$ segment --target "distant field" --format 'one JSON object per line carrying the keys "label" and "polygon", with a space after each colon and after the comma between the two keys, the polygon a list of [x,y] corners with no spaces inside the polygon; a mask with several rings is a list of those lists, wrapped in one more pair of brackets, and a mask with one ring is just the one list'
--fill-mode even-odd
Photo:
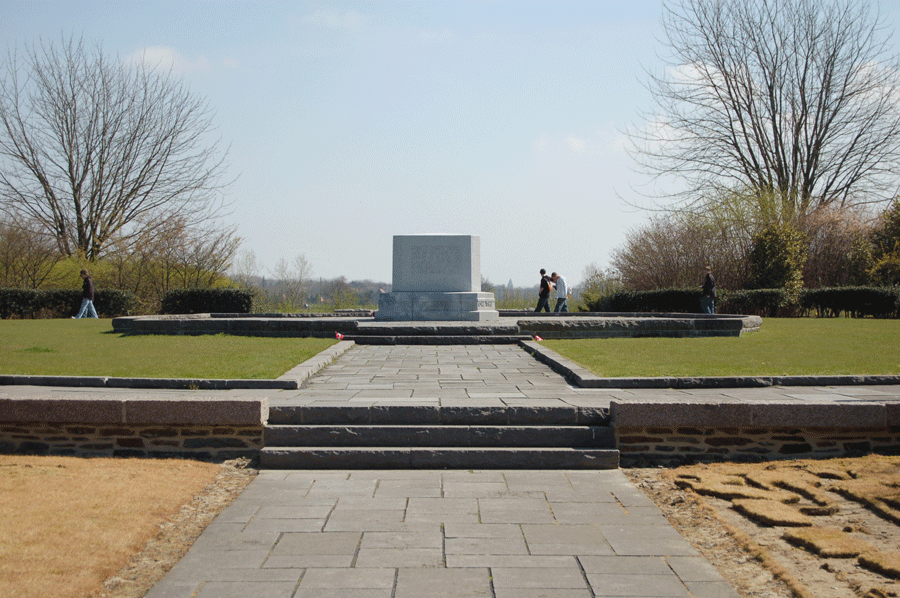
{"label": "distant field", "polygon": [[0,320],[0,374],[145,377],[264,379],[275,378],[335,343],[333,339],[267,338],[218,335],[190,336],[123,336],[112,332],[111,320]]}
{"label": "distant field", "polygon": [[773,375],[900,374],[900,320],[886,320],[839,318],[797,318],[787,319],[765,318],[760,332],[746,334],[742,337],[688,338],[633,338],[566,340],[546,340],[542,344],[603,377]]}

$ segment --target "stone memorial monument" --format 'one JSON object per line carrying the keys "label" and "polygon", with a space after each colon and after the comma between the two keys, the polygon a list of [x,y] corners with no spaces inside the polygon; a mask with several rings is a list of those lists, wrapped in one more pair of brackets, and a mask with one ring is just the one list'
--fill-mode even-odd
{"label": "stone memorial monument", "polygon": [[375,319],[381,321],[489,321],[499,319],[493,293],[481,292],[480,236],[429,234],[425,235],[398,235],[393,237],[393,266],[392,293],[381,293]]}

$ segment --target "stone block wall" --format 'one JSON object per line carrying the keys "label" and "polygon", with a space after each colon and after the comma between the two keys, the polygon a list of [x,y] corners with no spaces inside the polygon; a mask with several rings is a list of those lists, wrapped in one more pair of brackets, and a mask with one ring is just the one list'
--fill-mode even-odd
{"label": "stone block wall", "polygon": [[74,455],[86,457],[126,457],[189,458],[218,461],[241,457],[256,458],[263,444],[263,429],[261,425],[142,425],[39,422],[0,423],[0,454]]}
{"label": "stone block wall", "polygon": [[224,460],[242,457],[255,458],[263,446],[263,427],[269,413],[268,398],[214,398],[187,394],[152,397],[82,393],[77,398],[60,393],[37,391],[26,397],[14,398],[0,398],[0,454],[19,454],[175,458],[192,458],[208,460]]}
{"label": "stone block wall", "polygon": [[647,427],[616,427],[616,439],[622,467],[639,467],[652,465],[675,466],[689,463],[725,461],[756,461],[782,459],[843,457],[870,453],[900,454],[900,426],[855,428],[837,427],[779,427],[733,428],[676,426],[670,427],[651,426]]}

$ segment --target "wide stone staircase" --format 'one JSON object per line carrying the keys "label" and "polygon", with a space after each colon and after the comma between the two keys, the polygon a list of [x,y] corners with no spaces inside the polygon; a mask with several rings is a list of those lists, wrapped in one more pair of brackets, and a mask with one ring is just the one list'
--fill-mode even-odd
{"label": "wide stone staircase", "polygon": [[618,467],[620,453],[616,450],[614,431],[610,424],[608,410],[577,407],[430,407],[394,405],[367,407],[273,407],[264,430],[264,445],[260,457],[260,467],[270,469],[614,469]]}

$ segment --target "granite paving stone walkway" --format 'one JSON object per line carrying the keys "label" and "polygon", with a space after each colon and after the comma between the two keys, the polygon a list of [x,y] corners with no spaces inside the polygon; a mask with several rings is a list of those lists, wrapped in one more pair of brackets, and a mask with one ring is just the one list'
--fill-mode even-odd
{"label": "granite paving stone walkway", "polygon": [[736,597],[736,593],[707,561],[669,525],[658,509],[618,471],[262,471],[240,497],[210,525],[177,566],[147,594],[147,598],[251,598],[372,597],[389,598],[462,597],[508,598],[551,597]]}
{"label": "granite paving stone walkway", "polygon": [[[216,518],[177,566],[147,594],[147,598],[320,598],[388,598],[469,597],[502,598],[702,597],[733,598],[738,594],[704,558],[670,526],[656,506],[619,471],[501,470],[344,470],[298,471],[264,470],[229,508]],[[452,406],[571,405],[602,406],[617,392],[572,388],[561,377],[516,346],[356,346],[307,382],[303,389],[270,395],[270,405],[401,405]]]}

